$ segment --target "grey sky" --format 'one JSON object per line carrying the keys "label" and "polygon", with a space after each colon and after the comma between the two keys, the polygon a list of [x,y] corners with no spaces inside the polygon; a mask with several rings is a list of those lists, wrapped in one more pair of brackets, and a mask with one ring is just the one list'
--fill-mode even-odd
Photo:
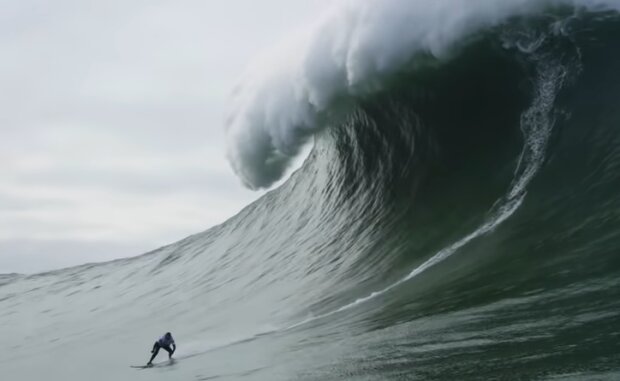
{"label": "grey sky", "polygon": [[0,0],[0,186],[0,273],[37,271],[139,254],[220,223],[261,194],[244,189],[226,162],[223,123],[228,95],[249,60],[313,18],[327,5],[329,0],[158,1],[26,0],[14,1]]}

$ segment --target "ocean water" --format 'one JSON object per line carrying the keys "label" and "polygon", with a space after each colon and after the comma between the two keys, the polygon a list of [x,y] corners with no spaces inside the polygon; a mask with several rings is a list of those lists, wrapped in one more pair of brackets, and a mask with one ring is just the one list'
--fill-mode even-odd
{"label": "ocean water", "polygon": [[[16,380],[619,380],[620,376],[620,19],[611,2],[521,2],[504,12],[460,20],[473,28],[454,27],[449,50],[417,45],[404,34],[401,49],[415,44],[415,53],[398,57],[394,65],[371,54],[376,69],[355,84],[355,91],[327,91],[328,97],[300,108],[305,124],[287,116],[293,127],[279,143],[256,134],[234,146],[244,130],[233,123],[232,165],[248,186],[261,187],[274,181],[305,139],[315,139],[308,159],[289,179],[225,223],[138,257],[32,275],[0,274],[0,330],[4,351],[0,359],[1,379]],[[154,339],[171,330],[179,347],[173,364],[161,352],[156,368],[140,370],[128,367],[146,363]],[[338,83],[336,76],[309,76],[324,84]],[[252,108],[242,120],[251,124],[262,115]]]}

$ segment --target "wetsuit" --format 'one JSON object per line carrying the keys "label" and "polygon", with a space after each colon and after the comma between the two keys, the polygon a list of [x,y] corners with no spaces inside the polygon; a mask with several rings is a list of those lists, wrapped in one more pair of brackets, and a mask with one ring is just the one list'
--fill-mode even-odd
{"label": "wetsuit", "polygon": [[[160,349],[165,349],[168,353],[170,358],[176,349],[176,345],[171,335],[168,338],[164,335],[155,342],[153,346],[152,352],[152,356],[148,364],[151,364],[153,360],[157,355]],[[175,348],[171,348],[172,345]]]}

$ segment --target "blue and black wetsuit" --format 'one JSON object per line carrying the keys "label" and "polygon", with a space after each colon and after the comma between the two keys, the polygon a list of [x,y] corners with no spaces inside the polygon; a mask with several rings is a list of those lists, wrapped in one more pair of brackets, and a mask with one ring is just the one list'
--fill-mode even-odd
{"label": "blue and black wetsuit", "polygon": [[157,355],[160,349],[165,349],[168,353],[170,359],[176,349],[176,345],[174,339],[170,333],[166,333],[165,335],[160,338],[154,343],[152,351],[152,356],[148,363],[149,366]]}

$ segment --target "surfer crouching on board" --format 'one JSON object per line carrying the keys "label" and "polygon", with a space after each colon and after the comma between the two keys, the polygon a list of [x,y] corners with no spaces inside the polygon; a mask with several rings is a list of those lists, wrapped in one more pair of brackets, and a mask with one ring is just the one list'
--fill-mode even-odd
{"label": "surfer crouching on board", "polygon": [[171,359],[173,354],[176,349],[176,345],[174,340],[170,332],[168,332],[156,341],[151,352],[152,356],[146,366],[151,366],[154,359],[157,355],[160,349],[163,349],[167,351],[169,355],[169,359]]}

